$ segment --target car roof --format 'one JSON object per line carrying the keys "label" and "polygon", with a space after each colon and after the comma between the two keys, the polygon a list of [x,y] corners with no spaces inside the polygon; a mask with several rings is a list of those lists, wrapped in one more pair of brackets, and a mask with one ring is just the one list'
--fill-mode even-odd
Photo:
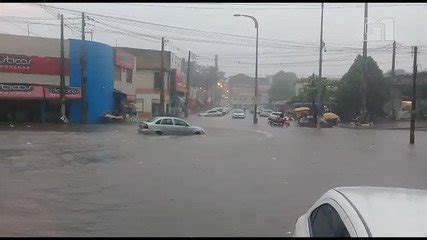
{"label": "car roof", "polygon": [[344,195],[353,206],[366,224],[373,237],[386,236],[427,236],[427,191],[425,190],[398,188],[382,187],[339,187],[333,189]]}

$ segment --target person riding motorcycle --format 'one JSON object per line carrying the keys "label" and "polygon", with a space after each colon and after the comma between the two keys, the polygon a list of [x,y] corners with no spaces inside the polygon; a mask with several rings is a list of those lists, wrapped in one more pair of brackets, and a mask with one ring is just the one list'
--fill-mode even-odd
{"label": "person riding motorcycle", "polygon": [[278,115],[270,116],[268,119],[271,126],[275,125],[279,125],[281,126],[286,125],[286,127],[289,127],[290,125],[287,118],[285,116],[283,112],[281,112],[280,115]]}

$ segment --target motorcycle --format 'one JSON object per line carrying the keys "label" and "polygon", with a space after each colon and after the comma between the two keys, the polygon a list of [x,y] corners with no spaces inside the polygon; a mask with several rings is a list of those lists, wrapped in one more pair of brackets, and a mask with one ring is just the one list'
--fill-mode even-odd
{"label": "motorcycle", "polygon": [[277,126],[284,127],[282,126],[289,127],[290,125],[290,124],[286,117],[275,117],[277,118],[273,117],[269,117],[268,119],[268,123],[271,127],[276,126]]}

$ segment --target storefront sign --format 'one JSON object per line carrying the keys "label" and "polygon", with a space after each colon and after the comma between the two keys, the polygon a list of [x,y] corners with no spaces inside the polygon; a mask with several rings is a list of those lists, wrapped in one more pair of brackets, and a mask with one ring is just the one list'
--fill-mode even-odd
{"label": "storefront sign", "polygon": [[135,56],[122,50],[118,49],[116,49],[115,54],[115,64],[124,68],[130,69],[134,69],[135,60]]}
{"label": "storefront sign", "polygon": [[43,99],[44,97],[43,91],[43,87],[41,86],[25,84],[0,84],[0,99]]}
{"label": "storefront sign", "polygon": [[[60,97],[60,88],[55,86],[45,86],[44,89],[44,94],[46,99],[59,99]],[[66,87],[65,92],[66,93],[65,96],[66,99],[81,99],[81,89],[78,87]]]}
{"label": "storefront sign", "polygon": [[[0,72],[8,72],[15,73],[32,74],[55,75],[60,75],[61,71],[61,63],[60,58],[48,57],[27,56],[10,54],[0,53]],[[65,58],[65,75],[69,75],[69,60]]]}

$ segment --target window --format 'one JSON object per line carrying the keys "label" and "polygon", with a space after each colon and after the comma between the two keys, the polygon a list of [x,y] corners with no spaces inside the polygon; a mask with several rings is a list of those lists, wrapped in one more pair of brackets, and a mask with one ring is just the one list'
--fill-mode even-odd
{"label": "window", "polygon": [[128,83],[132,83],[132,73],[133,73],[132,69],[125,69],[126,77],[126,82]]}
{"label": "window", "polygon": [[154,75],[154,88],[157,89],[161,89],[162,87],[161,76],[160,72],[155,72]]}
{"label": "window", "polygon": [[175,125],[180,126],[189,126],[185,121],[178,119],[174,119]]}
{"label": "window", "polygon": [[350,237],[349,233],[336,210],[332,206],[328,204],[323,204],[316,209],[311,213],[310,218],[311,233],[312,237]]}
{"label": "window", "polygon": [[162,120],[161,119],[157,121],[156,124],[160,124]]}
{"label": "window", "polygon": [[143,112],[144,110],[144,99],[136,99],[135,106],[136,104],[136,111],[139,112]]}
{"label": "window", "polygon": [[164,118],[163,120],[162,118],[161,124],[164,125],[173,125],[173,123],[172,119],[168,118]]}
{"label": "window", "polygon": [[121,79],[122,71],[120,67],[116,67],[115,72],[116,76],[115,77],[116,81],[121,81]]}
{"label": "window", "polygon": [[155,123],[158,124],[156,122],[161,119],[158,118],[160,117],[155,117],[148,121],[149,122]]}

